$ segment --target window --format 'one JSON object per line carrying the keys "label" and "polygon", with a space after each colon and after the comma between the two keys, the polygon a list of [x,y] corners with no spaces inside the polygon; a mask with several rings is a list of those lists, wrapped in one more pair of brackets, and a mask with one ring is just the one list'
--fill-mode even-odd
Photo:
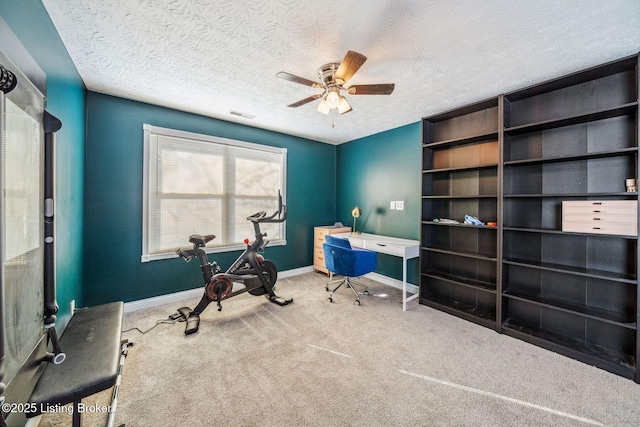
{"label": "window", "polygon": [[0,147],[0,186],[1,190],[0,211],[0,278],[1,282],[3,322],[0,326],[4,329],[4,377],[8,384],[19,372],[24,362],[35,349],[42,337],[44,301],[43,291],[44,271],[43,175],[44,143],[42,123],[43,97],[24,79],[15,90],[6,96],[0,94]]}
{"label": "window", "polygon": [[[189,245],[188,238],[191,234],[213,234],[217,237],[207,245],[209,252],[219,252],[244,248],[244,239],[254,240],[253,224],[245,218],[259,211],[266,211],[269,215],[278,209],[278,191],[285,201],[286,173],[286,149],[151,126],[144,124],[144,201],[142,262],[176,256],[174,251],[177,247]],[[266,232],[271,245],[286,245],[285,223],[261,224],[261,231]]]}

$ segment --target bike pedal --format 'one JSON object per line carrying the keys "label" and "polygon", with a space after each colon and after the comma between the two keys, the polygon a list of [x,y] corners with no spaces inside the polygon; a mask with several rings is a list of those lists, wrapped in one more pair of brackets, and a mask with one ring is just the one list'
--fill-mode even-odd
{"label": "bike pedal", "polygon": [[293,302],[293,298],[286,299],[286,300],[280,297],[275,296],[270,298],[271,301],[281,306],[283,306],[287,305],[292,302]]}
{"label": "bike pedal", "polygon": [[186,320],[185,335],[188,335],[197,332],[199,327],[200,318],[198,314],[190,314],[187,318]]}
{"label": "bike pedal", "polygon": [[189,316],[190,315],[192,310],[188,307],[182,307],[177,310],[179,316],[178,318],[182,317],[183,318],[186,320]]}

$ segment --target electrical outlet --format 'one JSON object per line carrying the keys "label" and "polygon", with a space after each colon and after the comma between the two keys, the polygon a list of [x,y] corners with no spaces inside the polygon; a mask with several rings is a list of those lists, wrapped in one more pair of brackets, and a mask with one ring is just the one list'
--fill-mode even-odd
{"label": "electrical outlet", "polygon": [[390,201],[390,208],[391,210],[395,210],[396,208],[396,202],[394,201]]}
{"label": "electrical outlet", "polygon": [[396,210],[404,210],[404,201],[396,201],[395,204]]}

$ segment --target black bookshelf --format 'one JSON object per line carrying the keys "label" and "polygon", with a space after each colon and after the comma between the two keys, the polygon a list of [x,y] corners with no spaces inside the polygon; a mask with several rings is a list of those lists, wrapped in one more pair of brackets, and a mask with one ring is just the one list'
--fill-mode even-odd
{"label": "black bookshelf", "polygon": [[501,332],[521,338],[526,334],[536,344],[639,381],[637,365],[638,349],[637,316],[638,236],[599,235],[587,233],[562,232],[562,200],[638,200],[637,193],[625,193],[625,178],[638,178],[638,111],[637,56],[607,64],[504,95],[503,184],[503,256],[501,267],[503,271]]}
{"label": "black bookshelf", "polygon": [[[420,302],[463,318],[493,328],[498,327],[496,299],[500,272],[498,267],[499,255],[499,234],[496,227],[468,225],[463,223],[465,215],[475,216],[483,221],[498,222],[499,205],[500,133],[500,111],[498,99],[492,99],[424,119],[423,168],[422,174],[421,271]],[[459,224],[442,223],[441,219],[457,220]]]}
{"label": "black bookshelf", "polygon": [[[638,363],[640,352],[638,324],[638,266],[640,262],[637,235],[617,235],[562,231],[562,201],[627,200],[638,201],[638,192],[625,192],[625,179],[638,177],[639,92],[638,59],[636,55],[423,119],[423,145],[420,302],[465,319],[640,382]],[[465,213],[486,221],[497,221],[496,227],[449,224],[433,221],[438,218],[462,219]]]}

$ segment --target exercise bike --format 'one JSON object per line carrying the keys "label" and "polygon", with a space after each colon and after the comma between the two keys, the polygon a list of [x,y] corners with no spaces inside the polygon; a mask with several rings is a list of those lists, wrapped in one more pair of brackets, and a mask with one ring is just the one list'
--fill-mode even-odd
{"label": "exercise bike", "polygon": [[[193,310],[188,307],[182,307],[170,318],[174,320],[186,320],[185,335],[197,332],[200,320],[200,315],[211,302],[217,302],[218,311],[222,310],[221,301],[246,292],[252,295],[257,296],[263,295],[273,302],[282,306],[290,304],[294,299],[284,299],[276,295],[274,291],[274,286],[277,279],[277,269],[275,265],[260,254],[270,241],[263,239],[268,235],[260,230],[260,223],[276,223],[285,222],[287,215],[287,206],[282,204],[282,198],[279,192],[278,197],[279,205],[278,210],[269,216],[263,210],[245,218],[253,223],[255,234],[255,240],[249,244],[249,239],[245,239],[246,249],[224,273],[215,261],[210,263],[204,248],[207,243],[215,239],[215,235],[206,235],[194,234],[189,237],[189,241],[194,248],[178,248],[175,252],[187,262],[196,257],[200,260],[200,265],[205,285],[203,297]],[[233,285],[235,281],[244,284],[244,288],[233,291]]]}

